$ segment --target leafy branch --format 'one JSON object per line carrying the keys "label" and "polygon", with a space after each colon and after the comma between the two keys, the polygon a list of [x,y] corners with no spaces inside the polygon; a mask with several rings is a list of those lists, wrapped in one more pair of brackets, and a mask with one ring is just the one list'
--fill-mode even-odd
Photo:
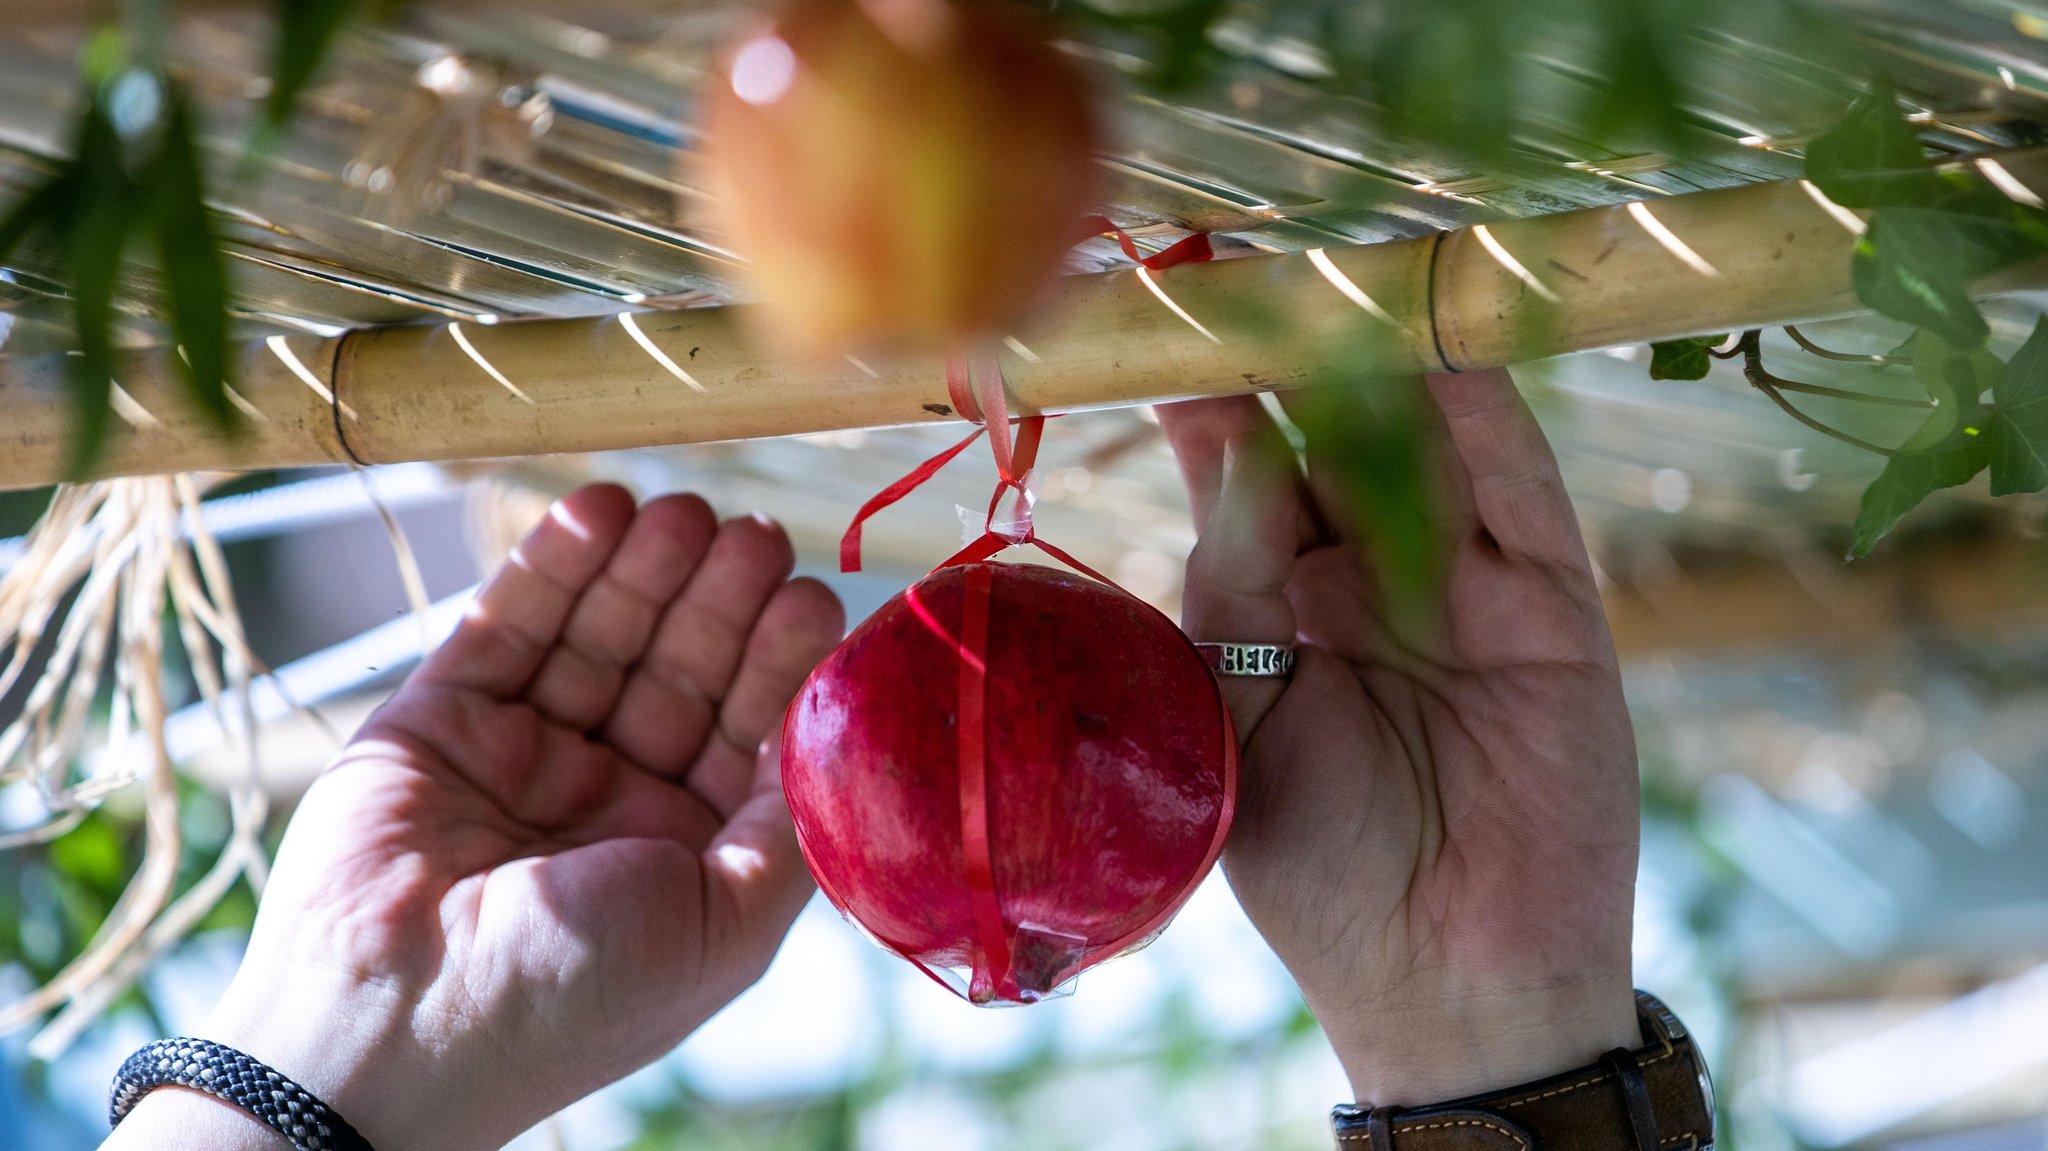
{"label": "leafy branch", "polygon": [[1880,355],[1843,353],[1825,348],[1808,339],[1795,325],[1783,325],[1783,331],[1804,350],[1818,357],[1839,362],[1862,363],[1882,365],[1910,365],[1910,358],[1893,354]]}
{"label": "leafy branch", "polygon": [[1828,425],[1806,414],[1787,400],[1782,393],[1787,390],[1854,400],[1876,399],[1862,393],[1802,383],[1775,376],[1763,367],[1759,330],[1751,330],[1743,334],[1739,347],[1744,361],[1744,376],[1785,412],[1804,425],[1841,442],[1886,457],[1892,456],[1891,451]]}
{"label": "leafy branch", "polygon": [[[1759,331],[1745,332],[1739,344],[1747,379],[1789,415],[1825,435],[1886,457],[1886,465],[1863,494],[1850,554],[1863,557],[1908,513],[1936,491],[1968,482],[1988,470],[1994,496],[2048,489],[2048,321],[2043,321],[2009,361],[1986,349],[1992,329],[1970,294],[1979,279],[2048,252],[2048,211],[2012,198],[1975,167],[1939,166],[1921,144],[1888,83],[1881,81],[1855,101],[1840,124],[1810,143],[1805,175],[1835,204],[1872,213],[1852,257],[1852,278],[1859,300],[1877,313],[1915,325],[1916,332],[1902,350],[1880,356],[1851,355],[1824,349],[1790,326],[1785,330],[1805,351],[1830,360],[1866,363],[1875,371],[1909,364],[1928,393],[1928,401],[1902,400],[1787,380],[1770,373],[1762,363]],[[1785,391],[1931,410],[1925,422],[1897,448],[1886,449],[1817,421],[1787,401]],[[1651,368],[1653,378],[1701,379],[1724,336],[1656,344]]]}

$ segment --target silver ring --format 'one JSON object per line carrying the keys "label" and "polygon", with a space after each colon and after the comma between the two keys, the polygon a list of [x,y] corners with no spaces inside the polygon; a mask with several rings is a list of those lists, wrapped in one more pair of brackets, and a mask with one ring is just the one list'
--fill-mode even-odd
{"label": "silver ring", "polygon": [[1196,643],[1196,647],[1217,676],[1281,678],[1291,678],[1296,664],[1295,647],[1285,645],[1234,643]]}

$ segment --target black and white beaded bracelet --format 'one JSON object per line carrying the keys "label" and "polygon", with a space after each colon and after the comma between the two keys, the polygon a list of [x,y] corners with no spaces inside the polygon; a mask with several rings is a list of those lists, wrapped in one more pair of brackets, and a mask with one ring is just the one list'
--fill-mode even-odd
{"label": "black and white beaded bracelet", "polygon": [[110,1099],[110,1123],[117,1126],[145,1095],[158,1087],[175,1085],[206,1093],[245,1110],[290,1140],[297,1151],[373,1151],[369,1143],[346,1121],[300,1085],[236,1049],[202,1039],[176,1038],[153,1042],[128,1057],[117,1074]]}

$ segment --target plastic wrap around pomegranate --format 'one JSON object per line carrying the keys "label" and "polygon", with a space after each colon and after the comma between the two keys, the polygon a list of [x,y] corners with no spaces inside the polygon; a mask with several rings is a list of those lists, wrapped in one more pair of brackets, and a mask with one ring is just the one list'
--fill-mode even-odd
{"label": "plastic wrap around pomegranate", "polygon": [[1234,732],[1212,672],[1177,627],[1150,606],[1111,586],[1046,567],[979,562],[941,568],[883,606],[816,669],[786,713],[782,778],[805,856],[827,897],[870,936],[976,1004],[1032,1003],[1058,991],[1083,969],[1150,941],[1202,879],[1220,851],[1234,808],[1237,756]]}

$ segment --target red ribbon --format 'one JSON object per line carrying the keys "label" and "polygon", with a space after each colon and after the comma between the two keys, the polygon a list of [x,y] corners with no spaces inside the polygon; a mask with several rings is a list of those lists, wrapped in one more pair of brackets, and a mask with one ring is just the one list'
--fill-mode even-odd
{"label": "red ribbon", "polygon": [[[842,572],[860,572],[863,527],[866,520],[919,487],[984,434],[988,434],[1000,477],[987,513],[984,535],[1007,541],[988,554],[1012,543],[1034,542],[1028,487],[1046,416],[1029,416],[1018,420],[1013,438],[1006,391],[1000,365],[993,352],[953,356],[947,360],[948,389],[957,412],[984,425],[961,441],[930,458],[862,505],[839,544]],[[1008,531],[998,532],[995,525],[1007,493],[1011,502]]]}
{"label": "red ribbon", "polygon": [[1208,234],[1196,232],[1150,256],[1144,256],[1129,234],[1105,217],[1094,215],[1083,218],[1083,225],[1086,230],[1083,239],[1105,234],[1113,235],[1128,258],[1150,270],[1159,271],[1184,263],[1209,261],[1215,256]]}
{"label": "red ribbon", "polygon": [[[841,540],[841,571],[861,571],[862,528],[866,520],[919,487],[986,433],[1000,477],[987,510],[983,534],[933,569],[978,564],[1013,546],[1034,546],[1069,567],[1113,588],[1119,585],[1035,534],[1029,485],[1046,418],[1037,414],[1017,420],[1014,436],[1002,366],[992,347],[984,346],[946,359],[947,390],[959,416],[981,425],[969,436],[922,463],[862,505]],[[987,782],[987,649],[992,603],[992,571],[972,566],[966,574],[959,652],[957,755],[964,870],[984,962],[971,972],[966,994],[974,1002],[1021,997],[994,874]],[[1085,218],[1086,236],[1111,233],[1129,258],[1153,271],[1214,258],[1208,236],[1196,233],[1150,256],[1143,255],[1129,235],[1102,216]],[[1220,850],[1235,792],[1236,748],[1227,709],[1223,707],[1226,799],[1209,857],[1211,864]],[[1120,949],[1144,941],[1163,924],[1170,911],[1114,945]],[[883,942],[941,984],[953,985],[905,950]],[[1010,506],[1001,528],[996,525],[1007,496]]]}
{"label": "red ribbon", "polygon": [[[858,511],[840,543],[841,571],[860,572],[862,532],[865,521],[915,490],[986,432],[1001,478],[989,511],[985,535],[939,567],[987,558],[1010,544],[1033,544],[1069,566],[1103,582],[1112,583],[1060,551],[1036,539],[1031,527],[1030,497],[1027,488],[1045,417],[1023,417],[1013,443],[1006,387],[999,360],[992,346],[981,346],[968,353],[949,356],[946,362],[947,386],[954,411],[964,419],[982,425],[975,433],[931,458],[869,500]],[[1179,264],[1212,260],[1214,253],[1207,233],[1194,233],[1150,256],[1144,255],[1127,232],[1102,215],[1084,216],[1077,242],[1098,235],[1113,235],[1126,256],[1149,270],[1161,271]],[[1011,497],[1011,514],[1006,524],[1021,526],[1022,532],[996,533],[994,519],[1007,491]],[[991,535],[1007,543],[991,543]]]}
{"label": "red ribbon", "polygon": [[987,647],[993,573],[986,567],[974,567],[966,573],[960,643],[961,647],[958,686],[958,782],[964,870],[984,960],[970,980],[970,998],[978,1001],[999,994],[1014,998],[1017,993],[1007,935],[996,890],[988,808],[986,769]]}

